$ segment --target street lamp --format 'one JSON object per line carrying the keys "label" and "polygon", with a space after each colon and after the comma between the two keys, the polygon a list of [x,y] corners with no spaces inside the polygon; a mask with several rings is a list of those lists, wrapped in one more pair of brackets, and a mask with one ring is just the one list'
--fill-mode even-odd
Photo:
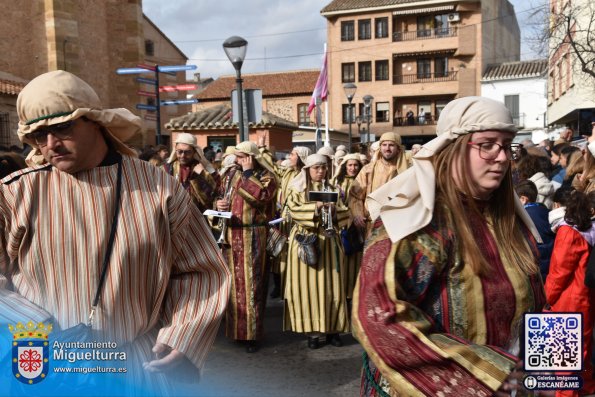
{"label": "street lamp", "polygon": [[238,36],[232,36],[225,40],[223,44],[223,48],[227,56],[236,70],[237,95],[239,115],[238,114],[239,126],[239,138],[241,142],[249,140],[249,137],[244,128],[244,121],[243,100],[241,70],[242,65],[245,58],[248,42],[244,39]]}
{"label": "street lamp", "polygon": [[367,139],[366,141],[368,146],[370,143],[370,130],[371,112],[371,108],[374,97],[370,95],[365,95],[363,98],[365,109],[365,115],[367,123]]}
{"label": "street lamp", "polygon": [[349,116],[348,114],[349,122],[349,141],[348,139],[349,144],[348,149],[350,154],[352,150],[352,132],[353,112],[352,101],[356,91],[357,87],[354,83],[347,83],[343,85],[344,92],[348,100],[348,104],[349,104],[348,108]]}

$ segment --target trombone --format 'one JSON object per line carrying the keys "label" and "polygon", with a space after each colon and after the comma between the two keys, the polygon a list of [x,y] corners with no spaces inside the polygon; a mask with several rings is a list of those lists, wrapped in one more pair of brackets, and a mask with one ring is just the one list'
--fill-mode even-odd
{"label": "trombone", "polygon": [[[220,217],[218,221],[218,228],[220,229],[221,233],[217,241],[218,246],[221,248],[230,246],[229,242],[227,242],[226,237],[226,231],[228,222],[228,218]],[[224,199],[229,202],[234,189],[231,185],[232,175],[228,174],[226,177]]]}

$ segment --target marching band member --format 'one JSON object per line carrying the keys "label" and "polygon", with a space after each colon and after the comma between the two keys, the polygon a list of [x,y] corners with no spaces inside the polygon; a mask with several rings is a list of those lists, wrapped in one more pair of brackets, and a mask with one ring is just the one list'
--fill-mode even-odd
{"label": "marching band member", "polygon": [[223,179],[223,198],[216,201],[217,211],[228,211],[232,213],[231,219],[227,220],[227,227],[222,232],[222,239],[230,245],[224,251],[232,276],[231,296],[226,312],[226,336],[235,340],[247,341],[246,352],[253,353],[259,349],[258,341],[263,338],[264,313],[269,270],[267,266],[266,247],[268,221],[272,218],[277,185],[274,173],[262,160],[256,144],[246,140],[235,147],[237,168],[229,170]]}
{"label": "marching band member", "polygon": [[[344,257],[337,230],[346,225],[349,215],[348,210],[339,199],[336,204],[308,201],[309,191],[322,191],[328,185],[327,170],[327,159],[324,155],[314,154],[308,157],[300,175],[291,183],[287,203],[293,223],[289,238],[288,259],[284,296],[286,300],[285,329],[308,334],[308,346],[313,349],[319,348],[319,336],[327,333],[327,341],[336,346],[342,346],[339,332],[348,332],[350,328],[347,311],[343,274],[345,270]],[[304,262],[305,258],[300,253],[298,240],[308,239],[309,236],[315,242],[302,252],[317,253],[316,257],[309,256],[310,264]]]}

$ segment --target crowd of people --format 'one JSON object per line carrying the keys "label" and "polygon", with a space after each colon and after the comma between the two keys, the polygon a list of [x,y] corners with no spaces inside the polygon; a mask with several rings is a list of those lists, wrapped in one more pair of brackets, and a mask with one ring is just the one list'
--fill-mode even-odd
{"label": "crowd of people", "polygon": [[[70,73],[59,71],[36,77],[18,97],[19,138],[32,148],[26,159],[11,152],[1,155],[0,226],[5,236],[0,251],[0,323],[16,321],[24,315],[33,321],[53,321],[57,329],[67,329],[87,320],[90,309],[94,315],[93,327],[122,342],[140,365],[135,377],[165,390],[168,386],[167,370],[183,363],[192,372],[200,369],[222,318],[227,337],[240,343],[249,354],[257,352],[263,339],[266,299],[284,299],[284,330],[303,334],[309,349],[343,345],[341,334],[352,332],[366,351],[362,367],[362,395],[449,395],[452,390],[462,395],[509,395],[521,387],[522,371],[520,344],[523,312],[580,312],[583,316],[583,393],[595,393],[591,355],[595,295],[585,283],[590,253],[595,241],[595,133],[577,144],[570,129],[554,143],[540,135],[522,144],[514,142],[517,130],[504,104],[478,96],[452,100],[440,114],[436,138],[407,152],[396,132],[386,132],[364,153],[351,153],[347,147],[323,147],[314,154],[308,147],[295,146],[286,159],[277,159],[263,135],[217,152],[199,146],[194,134],[177,133],[171,147],[160,145],[136,151],[122,143],[140,128],[140,120],[125,109],[103,109],[90,86]],[[269,276],[274,286],[269,297]],[[568,390],[559,395],[579,395]]]}

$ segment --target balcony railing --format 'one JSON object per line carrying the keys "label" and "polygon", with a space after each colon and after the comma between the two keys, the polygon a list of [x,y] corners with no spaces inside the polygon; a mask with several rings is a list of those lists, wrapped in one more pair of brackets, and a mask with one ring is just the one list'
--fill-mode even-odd
{"label": "balcony railing", "polygon": [[451,72],[437,73],[421,73],[406,75],[393,75],[393,84],[404,84],[427,83],[440,82],[449,81],[453,81],[457,79],[457,71],[449,71]]}
{"label": "balcony railing", "polygon": [[423,116],[398,117],[394,118],[393,122],[393,126],[397,127],[402,126],[408,126],[431,125],[435,125],[437,121],[433,115],[427,113]]}
{"label": "balcony railing", "polygon": [[405,41],[418,40],[433,39],[440,38],[453,37],[457,36],[457,29],[454,27],[450,27],[446,28],[437,28],[406,32],[393,32],[393,41]]}

